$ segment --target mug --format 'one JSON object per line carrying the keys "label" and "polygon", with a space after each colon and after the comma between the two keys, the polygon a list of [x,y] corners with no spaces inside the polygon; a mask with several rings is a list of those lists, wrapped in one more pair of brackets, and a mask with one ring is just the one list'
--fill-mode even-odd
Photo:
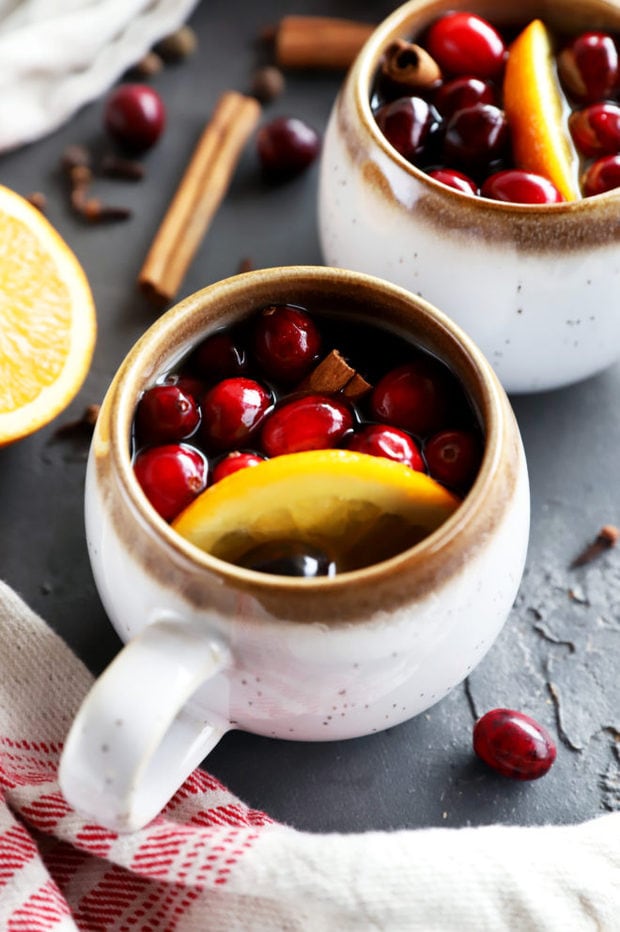
{"label": "mug", "polygon": [[[70,804],[116,831],[133,831],[153,818],[229,728],[283,739],[325,741],[366,735],[398,724],[439,701],[469,673],[489,649],[509,614],[523,570],[529,527],[529,489],[522,445],[513,412],[494,372],[475,345],[444,314],[395,285],[357,273],[318,267],[291,267],[250,272],[209,286],[180,302],[155,322],[127,355],[106,394],[95,429],[87,469],[85,503],[87,544],[97,587],[108,615],[126,645],[95,683],[71,727],[60,765],[60,785]],[[485,436],[482,462],[473,486],[451,517],[417,545],[382,562],[332,577],[304,579],[258,573],[217,559],[186,541],[150,507],[132,469],[131,430],[138,397],[206,336],[273,303],[328,310],[355,328],[357,321],[376,322],[442,359],[463,384]]]}

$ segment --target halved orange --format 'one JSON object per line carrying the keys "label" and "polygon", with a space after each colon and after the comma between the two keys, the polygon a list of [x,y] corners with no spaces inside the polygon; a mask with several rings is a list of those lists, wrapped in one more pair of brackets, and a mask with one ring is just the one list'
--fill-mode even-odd
{"label": "halved orange", "polygon": [[261,543],[285,540],[317,547],[335,556],[339,571],[347,571],[386,559],[417,543],[444,522],[459,505],[459,499],[428,476],[388,459],[341,449],[325,449],[283,455],[239,471],[218,482],[199,495],[171,524],[174,529],[193,544],[219,558],[233,563]]}
{"label": "halved orange", "polygon": [[89,284],[78,260],[62,238],[41,213],[22,197],[6,187],[0,186],[0,446],[29,434],[50,421],[67,406],[81,387],[90,366],[96,335],[95,308]]}
{"label": "halved orange", "polygon": [[523,30],[510,47],[505,72],[503,92],[505,111],[511,134],[514,161],[518,168],[539,174],[551,181],[567,200],[580,199],[578,157],[568,130],[566,117],[567,107],[555,70],[551,37],[543,22],[536,18]]}

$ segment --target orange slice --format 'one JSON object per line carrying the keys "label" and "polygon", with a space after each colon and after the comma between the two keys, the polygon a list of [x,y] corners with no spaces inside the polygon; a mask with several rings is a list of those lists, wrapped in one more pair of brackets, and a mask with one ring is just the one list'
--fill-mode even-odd
{"label": "orange slice", "polygon": [[578,170],[578,157],[569,134],[565,117],[566,104],[556,75],[550,34],[543,22],[537,19],[532,21],[511,45],[505,71],[503,92],[505,111],[511,134],[514,161],[518,168],[540,174],[552,182],[567,200],[579,199]]}
{"label": "orange slice", "polygon": [[279,456],[228,476],[199,495],[171,525],[174,529],[193,544],[219,558],[233,563],[255,546],[271,541],[292,540],[323,549],[335,556],[339,571],[354,569],[388,558],[420,541],[450,516],[459,504],[460,500],[428,476],[389,459],[338,449],[326,449]]}
{"label": "orange slice", "polygon": [[96,335],[95,311],[91,291],[79,262],[64,241],[40,212],[14,192],[0,185],[0,446],[28,435],[50,421],[67,406],[79,390],[89,369]]}

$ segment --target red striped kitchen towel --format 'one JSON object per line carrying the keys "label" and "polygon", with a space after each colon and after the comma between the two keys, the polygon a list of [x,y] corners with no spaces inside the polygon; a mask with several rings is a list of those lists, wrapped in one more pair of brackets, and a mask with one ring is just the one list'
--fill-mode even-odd
{"label": "red striped kitchen towel", "polygon": [[5,932],[122,932],[209,930],[258,932],[367,929],[478,932],[620,930],[620,813],[609,814],[579,826],[529,828],[494,826],[472,829],[435,829],[343,835],[305,833],[280,824],[242,803],[206,772],[196,770],[158,818],[140,832],[122,836],[87,821],[69,807],[58,788],[56,771],[63,738],[93,678],[67,647],[7,586],[0,583],[0,931]]}

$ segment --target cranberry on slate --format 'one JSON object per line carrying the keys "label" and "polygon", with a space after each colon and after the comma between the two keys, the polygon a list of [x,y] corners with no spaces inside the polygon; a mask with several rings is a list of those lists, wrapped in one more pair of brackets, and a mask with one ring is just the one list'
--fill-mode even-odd
{"label": "cranberry on slate", "polygon": [[259,382],[243,377],[233,377],[221,381],[206,392],[202,400],[203,420],[202,433],[209,445],[217,450],[226,450],[246,446],[272,404],[270,394]]}
{"label": "cranberry on slate", "polygon": [[333,447],[353,428],[353,416],[347,405],[338,399],[319,394],[310,394],[282,404],[265,421],[261,434],[261,447],[268,456],[275,456],[292,453]]}
{"label": "cranberry on slate", "polygon": [[582,178],[582,188],[583,192],[586,197],[604,193],[610,190],[620,187],[620,155],[609,155],[601,158],[596,161],[587,169]]}
{"label": "cranberry on slate", "polygon": [[439,65],[443,72],[458,75],[470,75],[484,79],[492,79],[498,77],[503,68],[506,56],[506,48],[503,40],[495,28],[486,20],[472,13],[464,12],[452,12],[441,17],[432,24],[428,32],[426,46],[431,55]]}
{"label": "cranberry on slate", "polygon": [[556,759],[556,747],[547,730],[532,718],[520,712],[503,708],[498,708],[488,712],[476,722],[473,732],[473,747],[475,752],[484,762],[504,776],[522,780],[534,780],[546,774]]}
{"label": "cranberry on slate", "polygon": [[271,180],[283,180],[291,178],[303,172],[316,158],[320,149],[320,136],[314,129],[300,119],[292,117],[278,117],[261,127],[257,135],[257,150],[264,174]]}
{"label": "cranberry on slate", "polygon": [[508,127],[504,112],[496,106],[485,104],[478,104],[458,111],[447,122],[443,144],[443,161],[449,165],[457,165],[469,169],[485,169],[492,162],[501,157],[508,145]]}
{"label": "cranberry on slate", "polygon": [[194,368],[201,376],[210,381],[242,375],[247,369],[247,355],[244,348],[227,333],[220,332],[207,337],[197,346],[192,355],[192,364]]}
{"label": "cranberry on slate", "polygon": [[573,111],[568,118],[568,126],[577,149],[585,156],[595,158],[601,156],[620,152],[620,105],[604,102],[594,104],[580,111]]}
{"label": "cranberry on slate", "polygon": [[491,83],[472,76],[461,76],[445,82],[440,86],[433,98],[434,105],[445,120],[451,117],[457,110],[464,109],[479,103],[497,105],[497,97],[495,89]]}
{"label": "cranberry on slate", "polygon": [[170,444],[148,448],[138,453],[133,464],[136,477],[143,491],[151,504],[164,520],[171,521],[207,486],[208,472],[207,461],[201,452],[191,446],[183,444]]}
{"label": "cranberry on slate", "polygon": [[527,204],[550,204],[563,202],[564,198],[561,193],[550,180],[538,174],[515,169],[508,169],[490,175],[483,183],[480,190],[481,196],[500,201]]}
{"label": "cranberry on slate", "polygon": [[478,195],[478,188],[474,181],[465,174],[454,169],[444,168],[429,171],[429,176],[449,187],[468,195]]}
{"label": "cranberry on slate", "polygon": [[412,96],[399,98],[380,107],[375,113],[376,122],[388,142],[405,158],[411,161],[423,154],[440,123],[439,113],[422,97]]}
{"label": "cranberry on slate", "polygon": [[432,477],[446,485],[456,488],[462,488],[468,485],[474,478],[478,470],[481,459],[480,445],[475,435],[468,431],[460,430],[446,430],[434,435],[426,444],[424,451],[429,472]]}
{"label": "cranberry on slate", "polygon": [[257,465],[265,460],[263,456],[249,452],[233,451],[217,462],[213,468],[212,473],[212,482],[214,483],[242,469]]}
{"label": "cranberry on slate", "polygon": [[156,143],[164,129],[166,116],[163,102],[159,94],[150,86],[142,84],[122,84],[110,94],[105,104],[104,115],[105,130],[119,143],[131,151],[140,152],[148,149]]}
{"label": "cranberry on slate", "polygon": [[612,95],[620,77],[620,68],[618,50],[613,36],[600,32],[588,32],[579,36],[568,46],[559,53],[557,60],[559,77],[568,93],[581,103],[594,103]]}
{"label": "cranberry on slate", "polygon": [[398,428],[380,425],[368,425],[354,434],[348,444],[348,449],[358,452],[390,459],[403,463],[416,471],[425,472],[424,462],[416,443],[408,434]]}
{"label": "cranberry on slate", "polygon": [[307,374],[318,357],[321,345],[320,332],[312,319],[303,309],[289,305],[277,305],[263,309],[257,317],[254,332],[254,352],[259,363],[267,377],[291,383],[299,381]]}
{"label": "cranberry on slate", "polygon": [[200,422],[200,410],[194,397],[181,389],[178,385],[160,384],[152,387],[144,392],[139,401],[135,418],[137,437],[140,442],[150,444],[180,441],[189,437],[197,428]]}
{"label": "cranberry on slate", "polygon": [[449,406],[449,393],[445,377],[439,366],[430,359],[423,357],[411,363],[400,366],[384,375],[375,386],[370,399],[371,414],[377,419],[417,435],[424,435],[438,430],[443,426]]}

